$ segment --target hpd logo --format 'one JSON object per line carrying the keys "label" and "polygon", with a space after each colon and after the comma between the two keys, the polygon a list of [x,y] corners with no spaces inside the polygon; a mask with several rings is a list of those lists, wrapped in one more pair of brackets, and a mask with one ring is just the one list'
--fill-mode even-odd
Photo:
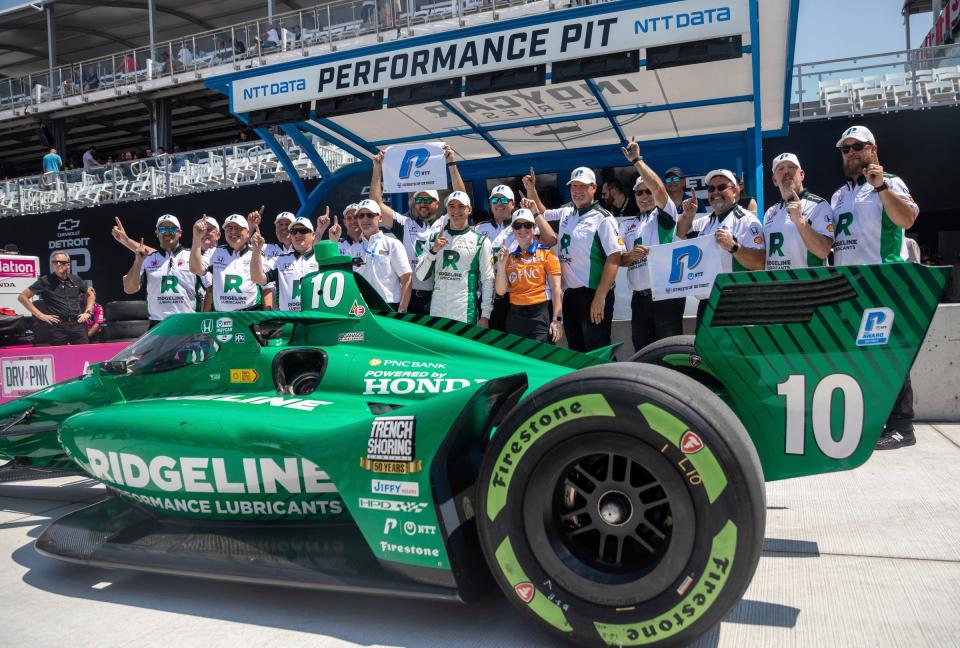
{"label": "hpd logo", "polygon": [[690,280],[703,273],[693,273],[692,271],[701,262],[703,255],[702,249],[695,245],[688,245],[675,248],[673,251],[669,283],[678,283],[685,279]]}
{"label": "hpd logo", "polygon": [[429,150],[425,148],[414,148],[406,151],[400,166],[399,179],[409,179],[412,170],[415,177],[420,177],[421,173],[418,168],[425,166],[429,160],[430,154]]}
{"label": "hpd logo", "polygon": [[864,310],[860,327],[856,342],[857,346],[863,346],[886,345],[889,340],[894,320],[894,313],[890,308],[883,307],[879,308],[872,308]]}

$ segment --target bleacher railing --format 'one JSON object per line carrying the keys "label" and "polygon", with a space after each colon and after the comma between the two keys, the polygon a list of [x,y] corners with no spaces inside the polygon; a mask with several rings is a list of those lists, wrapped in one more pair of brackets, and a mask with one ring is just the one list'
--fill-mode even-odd
{"label": "bleacher railing", "polygon": [[[287,174],[272,151],[261,140],[224,146],[162,155],[90,168],[43,174],[0,182],[0,216],[36,213],[169,196],[289,179]],[[279,137],[300,178],[318,177],[320,173],[310,160],[308,154],[286,137]],[[317,142],[313,146],[331,172],[357,160],[353,156],[337,148]]]}
{"label": "bleacher railing", "polygon": [[120,52],[113,55],[66,65],[21,77],[0,80],[0,110],[29,106],[113,88],[119,89],[166,77],[195,73],[198,79],[203,69],[231,63],[238,69],[243,62],[289,51],[301,51],[303,55],[335,51],[342,40],[373,34],[381,41],[388,34],[413,35],[415,25],[456,18],[454,25],[462,25],[464,16],[488,11],[491,20],[498,20],[498,11],[513,6],[539,5],[539,11],[589,3],[585,0],[430,0],[341,0],[306,9],[289,12],[154,44],[153,48],[145,47]]}
{"label": "bleacher railing", "polygon": [[798,122],[810,120],[863,114],[922,109],[937,106],[960,104],[960,45],[952,44],[935,47],[898,51],[873,55],[800,64],[793,66],[791,121]]}

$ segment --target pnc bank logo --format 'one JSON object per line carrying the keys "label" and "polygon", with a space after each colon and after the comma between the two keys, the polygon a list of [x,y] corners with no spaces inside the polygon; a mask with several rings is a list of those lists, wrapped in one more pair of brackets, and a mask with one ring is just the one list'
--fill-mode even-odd
{"label": "pnc bank logo", "polygon": [[857,346],[867,346],[884,345],[889,342],[895,315],[891,309],[886,307],[870,308],[864,310],[856,342]]}
{"label": "pnc bank logo", "polygon": [[691,280],[703,274],[702,272],[698,273],[693,272],[703,259],[703,252],[697,245],[687,245],[678,247],[673,250],[670,275],[668,279],[669,283],[678,283],[684,280]]}
{"label": "pnc bank logo", "polygon": [[420,168],[426,165],[430,157],[430,151],[425,148],[414,148],[406,151],[400,165],[399,179],[410,179],[411,173],[416,177],[430,173],[425,171],[420,171]]}

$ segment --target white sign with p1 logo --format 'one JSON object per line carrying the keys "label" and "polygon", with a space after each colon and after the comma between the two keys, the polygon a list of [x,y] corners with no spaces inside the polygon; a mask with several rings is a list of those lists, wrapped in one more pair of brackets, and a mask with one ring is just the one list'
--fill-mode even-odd
{"label": "white sign with p1 logo", "polygon": [[446,189],[448,186],[445,159],[443,150],[444,142],[426,142],[410,145],[392,146],[385,149],[382,169],[383,173],[384,193],[399,193]]}
{"label": "white sign with p1 logo", "polygon": [[709,296],[716,276],[723,272],[719,246],[713,236],[674,241],[673,243],[650,246],[647,265],[652,291],[652,299],[656,301],[690,296],[703,299]]}
{"label": "white sign with p1 logo", "polygon": [[888,344],[894,320],[894,313],[890,308],[884,307],[864,309],[861,323],[856,341],[857,346],[874,346]]}

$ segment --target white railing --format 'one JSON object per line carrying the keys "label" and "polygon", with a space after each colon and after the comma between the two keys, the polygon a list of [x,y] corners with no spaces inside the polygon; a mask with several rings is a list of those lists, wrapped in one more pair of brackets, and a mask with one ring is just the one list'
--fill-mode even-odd
{"label": "white railing", "polygon": [[960,45],[947,45],[938,47],[899,51],[874,55],[801,64],[795,65],[792,82],[791,121],[800,122],[807,120],[871,113],[922,109],[939,106],[960,104]]}
{"label": "white railing", "polygon": [[[258,183],[288,180],[287,174],[274,154],[262,140],[238,144],[169,154],[97,167],[31,176],[0,182],[0,217],[92,206],[101,204],[163,197]],[[310,160],[308,154],[287,137],[278,138],[293,163],[298,176],[302,178],[318,177],[320,173]],[[313,147],[331,172],[357,160],[353,156],[337,148],[316,142]]]}

